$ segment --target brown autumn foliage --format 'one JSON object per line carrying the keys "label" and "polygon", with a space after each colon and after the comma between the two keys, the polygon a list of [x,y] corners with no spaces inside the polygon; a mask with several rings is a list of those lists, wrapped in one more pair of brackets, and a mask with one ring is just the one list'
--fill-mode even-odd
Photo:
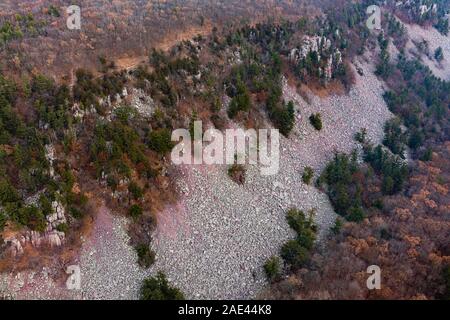
{"label": "brown autumn foliage", "polygon": [[[82,66],[87,70],[97,70],[100,66],[97,57],[104,56],[111,60],[117,61],[118,67],[126,69],[136,66],[152,48],[169,49],[177,42],[192,38],[198,34],[208,34],[213,27],[228,29],[235,22],[242,23],[266,20],[267,16],[295,16],[302,10],[304,11],[305,0],[285,1],[266,0],[248,1],[228,0],[224,1],[194,0],[172,1],[155,0],[143,1],[122,1],[88,0],[81,2],[81,30],[69,30],[66,25],[67,14],[66,9],[71,3],[61,0],[45,0],[41,1],[29,0],[6,0],[1,3],[0,26],[7,21],[15,22],[16,13],[25,15],[32,13],[37,26],[34,30],[26,30],[21,38],[9,41],[6,45],[0,47],[1,69],[12,75],[17,74],[44,73],[53,77],[73,83],[77,66]],[[57,9],[59,16],[49,14],[50,5]]]}
{"label": "brown autumn foliage", "polygon": [[[311,260],[310,265],[273,286],[270,291],[263,293],[263,298],[291,299],[437,299],[445,289],[442,277],[442,271],[450,262],[450,216],[450,200],[448,196],[450,184],[450,143],[448,141],[434,151],[432,162],[415,161],[405,195],[398,195],[384,198],[384,207],[382,211],[374,212],[360,224],[346,223],[339,235],[330,237],[325,249],[316,251]],[[381,290],[368,290],[366,286],[367,275],[366,270],[369,265],[378,265],[381,269]]]}

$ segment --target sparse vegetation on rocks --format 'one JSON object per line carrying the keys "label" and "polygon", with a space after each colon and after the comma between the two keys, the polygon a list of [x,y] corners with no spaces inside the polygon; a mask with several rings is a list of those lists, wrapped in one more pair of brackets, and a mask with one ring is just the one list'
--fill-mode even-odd
{"label": "sparse vegetation on rocks", "polygon": [[384,130],[385,136],[383,142],[383,144],[389,148],[394,154],[398,155],[402,158],[404,158],[405,149],[407,140],[407,136],[404,132],[401,127],[401,120],[397,118],[393,118],[385,123]]}
{"label": "sparse vegetation on rocks", "polygon": [[295,270],[304,266],[309,259],[309,254],[313,247],[316,238],[317,228],[313,220],[314,210],[310,210],[308,218],[303,211],[293,208],[288,211],[286,218],[289,225],[297,234],[296,240],[290,240],[283,245],[281,249],[281,255],[288,265]]}
{"label": "sparse vegetation on rocks", "polygon": [[140,294],[141,300],[183,300],[184,296],[182,292],[178,289],[171,286],[168,282],[164,273],[159,272],[156,277],[152,277],[145,279],[141,288]]}
{"label": "sparse vegetation on rocks", "polygon": [[241,185],[245,183],[245,172],[246,174],[245,166],[243,165],[238,164],[234,164],[230,166],[228,170],[228,174],[233,181]]}
{"label": "sparse vegetation on rocks", "polygon": [[133,204],[130,208],[129,210],[129,214],[131,217],[136,218],[142,215],[143,211],[142,207],[137,204]]}
{"label": "sparse vegetation on rocks", "polygon": [[305,168],[302,176],[302,180],[304,183],[309,185],[310,184],[312,179],[314,175],[314,172],[312,168],[308,166],[306,167]]}
{"label": "sparse vegetation on rocks", "polygon": [[436,60],[436,61],[440,62],[444,59],[444,55],[443,52],[442,47],[438,47],[435,51],[434,53],[434,57]]}
{"label": "sparse vegetation on rocks", "polygon": [[149,248],[149,246],[145,244],[137,244],[135,248],[136,251],[138,256],[138,262],[140,266],[144,268],[148,268],[154,263],[155,259],[155,254],[151,248]]}
{"label": "sparse vegetation on rocks", "polygon": [[322,122],[321,114],[319,113],[315,113],[317,114],[311,114],[309,118],[309,120],[311,124],[315,129],[319,131],[322,130],[323,125]]}
{"label": "sparse vegetation on rocks", "polygon": [[264,265],[264,270],[266,274],[268,280],[271,281],[275,280],[280,276],[281,268],[281,263],[280,258],[276,257],[277,256],[272,256],[272,257],[268,259]]}
{"label": "sparse vegetation on rocks", "polygon": [[173,142],[171,140],[171,134],[169,130],[165,129],[159,129],[149,133],[148,140],[148,144],[150,148],[160,154],[164,154],[172,150],[173,146]]}
{"label": "sparse vegetation on rocks", "polygon": [[[327,185],[328,194],[337,213],[345,217],[351,221],[361,221],[364,216],[362,205],[361,193],[363,186],[360,175],[364,176],[364,174],[362,173],[354,155],[351,157],[344,154],[336,154],[333,161],[329,163],[319,179],[319,184],[326,183]],[[357,171],[361,174],[356,175]]]}

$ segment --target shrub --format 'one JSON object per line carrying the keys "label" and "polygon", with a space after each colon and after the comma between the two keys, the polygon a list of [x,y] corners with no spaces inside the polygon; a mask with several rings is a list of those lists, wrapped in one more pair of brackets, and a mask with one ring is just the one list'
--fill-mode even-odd
{"label": "shrub", "polygon": [[57,225],[56,230],[60,232],[65,232],[63,233],[67,234],[69,230],[69,226],[65,223],[60,223],[62,224]]}
{"label": "shrub", "polygon": [[185,300],[183,293],[178,289],[169,285],[165,275],[159,271],[156,277],[152,277],[145,279],[142,286],[140,290],[140,300]]}
{"label": "shrub", "polygon": [[140,205],[134,204],[130,207],[129,211],[129,215],[134,218],[136,218],[142,215],[143,211],[143,210]]}
{"label": "shrub", "polygon": [[160,154],[164,154],[172,150],[173,146],[173,142],[171,140],[171,134],[169,130],[167,129],[159,129],[150,132],[148,138],[148,144],[150,148],[151,149],[156,152]]}
{"label": "shrub", "polygon": [[31,79],[30,88],[30,92],[31,98],[38,115],[39,121],[47,124],[61,135],[63,129],[67,129],[70,125],[72,121],[70,110],[70,103],[72,99],[70,93],[70,89],[65,85],[58,86],[53,79],[40,75],[36,75]]}
{"label": "shrub", "polygon": [[[326,183],[327,185],[327,193],[333,206],[333,207],[338,214],[348,219],[351,214],[350,212],[352,208],[361,206],[362,200],[361,192],[363,189],[362,181],[356,177],[363,174],[363,173],[357,162],[355,157],[344,154],[336,154],[334,158],[326,167],[319,179],[319,184]],[[349,218],[353,219],[354,217]]]}
{"label": "shrub", "polygon": [[[389,152],[385,150],[379,145],[376,148],[368,147],[365,149],[364,160],[370,164],[374,168],[376,172],[383,175],[384,183],[383,191],[387,192],[389,195],[400,192],[403,188],[403,186],[409,174],[409,171],[407,166],[398,156],[390,154]],[[390,177],[390,179],[386,178]]]}
{"label": "shrub", "polygon": [[1,178],[0,183],[0,204],[4,204],[8,202],[15,202],[19,200],[19,196],[17,190],[6,180]]}
{"label": "shrub", "polygon": [[361,206],[354,206],[356,207],[351,207],[347,216],[347,220],[353,222],[360,222],[364,220],[365,216],[365,215],[364,211]]}
{"label": "shrub", "polygon": [[236,87],[237,93],[232,99],[230,103],[228,111],[228,115],[231,119],[235,117],[239,111],[247,112],[250,109],[251,101],[249,93],[247,88],[244,83],[240,80],[238,80]]}
{"label": "shrub", "polygon": [[321,130],[323,126],[320,112],[315,114],[311,114],[311,116],[309,118],[311,124],[315,129],[319,131]]}
{"label": "shrub", "polygon": [[130,119],[134,117],[136,114],[137,113],[135,109],[128,106],[123,106],[116,108],[114,111],[114,115],[121,123],[126,124],[128,123]]}
{"label": "shrub", "polygon": [[186,71],[187,72],[192,75],[198,74],[199,73],[199,69],[200,63],[197,57],[193,58],[177,58],[174,60],[169,62],[168,67],[168,71],[173,74],[178,73],[182,70]]}
{"label": "shrub", "polygon": [[136,200],[140,199],[143,195],[143,190],[136,183],[132,181],[128,186],[128,190],[131,194],[134,199]]}
{"label": "shrub", "polygon": [[0,25],[0,42],[3,46],[8,42],[15,39],[21,38],[23,35],[22,31],[21,31],[20,27],[14,25],[8,21]]}
{"label": "shrub", "polygon": [[238,164],[234,164],[228,168],[228,174],[232,180],[241,185],[245,183],[245,167],[242,165]]}
{"label": "shrub", "polygon": [[[126,177],[130,177],[131,173],[130,162],[127,158],[134,164],[139,165],[145,165],[148,160],[144,153],[146,149],[136,129],[116,119],[109,123],[98,123],[94,130],[94,140],[90,147],[91,153],[91,158],[94,163],[98,176],[103,171],[109,174],[114,172],[118,175],[113,178]],[[116,181],[110,180],[108,182],[113,189],[117,186]]]}
{"label": "shrub", "polygon": [[423,132],[417,129],[413,129],[411,133],[410,134],[408,142],[409,147],[413,149],[416,149],[423,145],[424,137],[425,139]]}
{"label": "shrub", "polygon": [[136,251],[138,256],[138,262],[140,266],[144,268],[148,268],[154,263],[155,259],[155,255],[154,250],[150,249],[149,245],[143,244],[138,244],[135,248]]}
{"label": "shrub", "polygon": [[310,215],[307,219],[304,212],[294,208],[292,208],[287,213],[286,218],[289,225],[297,234],[296,240],[290,240],[284,244],[281,250],[281,256],[294,270],[302,267],[309,259],[309,252],[313,247],[316,237],[317,227],[313,221],[313,211],[312,209]]}
{"label": "shrub", "polygon": [[354,139],[358,142],[362,144],[365,144],[367,140],[367,129],[365,128],[361,128],[361,130],[355,134]]}
{"label": "shrub", "polygon": [[83,217],[83,215],[82,211],[77,208],[73,206],[69,207],[69,212],[75,219],[79,219]]}
{"label": "shrub", "polygon": [[389,148],[393,153],[398,155],[404,157],[405,146],[407,138],[401,127],[401,120],[398,118],[394,118],[389,120],[385,123],[384,130],[385,135],[384,137],[383,144]]}
{"label": "shrub", "polygon": [[30,229],[42,232],[45,230],[46,224],[46,220],[42,212],[37,207],[33,206],[25,206],[27,207],[23,207],[18,210],[18,216],[17,218],[18,222],[30,228]]}
{"label": "shrub", "polygon": [[337,218],[336,219],[334,224],[331,228],[331,232],[335,235],[338,235],[340,233],[343,226],[343,222],[339,217]]}
{"label": "shrub", "polygon": [[380,76],[384,79],[385,79],[389,76],[391,72],[390,57],[388,49],[389,44],[389,40],[385,38],[383,34],[380,33],[378,40],[380,47],[381,50],[379,59],[380,59],[379,63],[377,64],[375,73],[379,76]]}
{"label": "shrub", "polygon": [[107,176],[106,180],[108,187],[110,187],[114,192],[117,188],[119,183],[117,178],[113,175],[111,174]]}
{"label": "shrub", "polygon": [[306,167],[305,168],[302,177],[303,182],[308,185],[311,183],[311,179],[313,178],[314,172],[312,168],[308,166]]}
{"label": "shrub", "polygon": [[444,16],[439,18],[437,23],[434,26],[440,33],[446,36],[448,35],[449,29],[449,19]]}
{"label": "shrub", "polygon": [[281,256],[292,268],[297,269],[302,267],[308,261],[309,255],[308,250],[300,245],[296,240],[290,240],[283,245],[281,249]]}
{"label": "shrub", "polygon": [[435,59],[439,62],[441,62],[444,58],[443,50],[442,47],[439,47],[435,50],[434,55]]}
{"label": "shrub", "polygon": [[432,159],[432,150],[429,146],[419,159],[422,161],[431,161]]}
{"label": "shrub", "polygon": [[53,5],[49,5],[51,6],[48,9],[48,14],[51,16],[56,17],[60,17],[60,13],[58,9]]}
{"label": "shrub", "polygon": [[162,66],[163,65],[167,65],[169,61],[168,58],[163,51],[159,51],[155,49],[153,49],[149,57],[149,61],[153,66],[158,68]]}
{"label": "shrub", "polygon": [[13,104],[17,97],[17,84],[13,81],[7,78],[3,77],[2,73],[1,75],[0,73],[0,96],[6,100],[5,102],[10,103],[8,104]]}
{"label": "shrub", "polygon": [[372,206],[380,210],[383,210],[384,206],[383,198],[379,198],[373,201]]}
{"label": "shrub", "polygon": [[276,280],[279,276],[280,274],[280,260],[277,256],[272,256],[272,257],[268,259],[264,265],[264,268],[268,281],[272,281]]}
{"label": "shrub", "polygon": [[389,176],[385,177],[384,178],[382,184],[382,190],[383,194],[390,195],[394,193],[394,180]]}
{"label": "shrub", "polygon": [[77,80],[73,88],[73,96],[75,100],[81,103],[82,107],[87,108],[91,106],[98,106],[98,101],[97,96],[101,93],[101,89],[99,85],[95,82],[93,74],[88,71],[79,68],[76,72],[76,76]]}
{"label": "shrub", "polygon": [[41,194],[39,200],[40,207],[42,211],[45,216],[49,215],[53,213],[53,208],[51,202],[45,194]]}
{"label": "shrub", "polygon": [[309,250],[311,250],[313,246],[316,236],[317,226],[314,224],[312,215],[307,218],[303,211],[293,208],[288,211],[286,218],[289,225],[297,234],[297,242],[303,247]]}
{"label": "shrub", "polygon": [[2,232],[6,224],[6,218],[5,214],[1,211],[0,212],[0,232]]}
{"label": "shrub", "polygon": [[292,100],[287,104],[282,104],[273,108],[269,112],[269,116],[274,124],[280,131],[283,135],[287,137],[293,128],[295,123],[295,117],[294,106]]}

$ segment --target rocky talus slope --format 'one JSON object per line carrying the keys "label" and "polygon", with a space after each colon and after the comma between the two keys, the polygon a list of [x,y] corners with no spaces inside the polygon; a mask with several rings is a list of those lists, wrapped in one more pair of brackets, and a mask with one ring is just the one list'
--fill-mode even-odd
{"label": "rocky talus slope", "polygon": [[[227,174],[227,166],[181,166],[177,168],[178,174],[177,186],[181,196],[179,202],[158,214],[158,225],[153,238],[153,248],[156,252],[156,263],[148,270],[141,269],[137,264],[137,258],[133,248],[129,246],[125,220],[111,215],[105,208],[100,209],[91,237],[85,241],[79,261],[82,275],[82,292],[74,293],[54,291],[57,297],[89,298],[120,299],[137,298],[142,279],[161,270],[165,272],[171,282],[185,292],[187,298],[226,299],[248,299],[254,297],[266,285],[262,266],[267,258],[277,253],[284,242],[294,236],[285,220],[285,211],[294,206],[307,211],[315,208],[315,218],[320,228],[320,237],[326,235],[336,216],[326,195],[302,182],[301,176],[305,166],[311,166],[317,175],[332,157],[334,151],[349,152],[356,146],[352,136],[364,126],[372,142],[379,142],[383,135],[382,125],[391,115],[382,98],[383,89],[381,83],[373,74],[373,67],[360,61],[365,76],[356,75],[356,83],[348,95],[321,98],[311,95],[309,104],[284,82],[283,91],[285,100],[294,102],[297,114],[296,128],[289,139],[281,138],[279,174],[263,177],[256,166],[248,166],[245,184],[241,186],[232,181]],[[308,117],[313,112],[321,112],[324,126],[321,132],[317,131],[309,124]],[[14,286],[13,295],[37,298],[42,297],[38,290],[29,292],[25,286]],[[41,286],[48,287],[47,279]]]}

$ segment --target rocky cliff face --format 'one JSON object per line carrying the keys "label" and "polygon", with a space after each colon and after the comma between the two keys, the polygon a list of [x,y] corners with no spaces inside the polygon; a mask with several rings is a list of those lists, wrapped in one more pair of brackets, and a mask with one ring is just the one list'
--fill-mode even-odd
{"label": "rocky cliff face", "polygon": [[31,245],[36,248],[47,245],[51,247],[60,247],[64,242],[65,238],[65,234],[59,226],[66,223],[66,215],[64,206],[59,201],[55,201],[52,203],[53,213],[46,217],[46,227],[44,232],[33,231],[28,230],[5,238],[4,241],[9,248],[10,254],[14,257],[22,255],[24,252],[24,246]]}

